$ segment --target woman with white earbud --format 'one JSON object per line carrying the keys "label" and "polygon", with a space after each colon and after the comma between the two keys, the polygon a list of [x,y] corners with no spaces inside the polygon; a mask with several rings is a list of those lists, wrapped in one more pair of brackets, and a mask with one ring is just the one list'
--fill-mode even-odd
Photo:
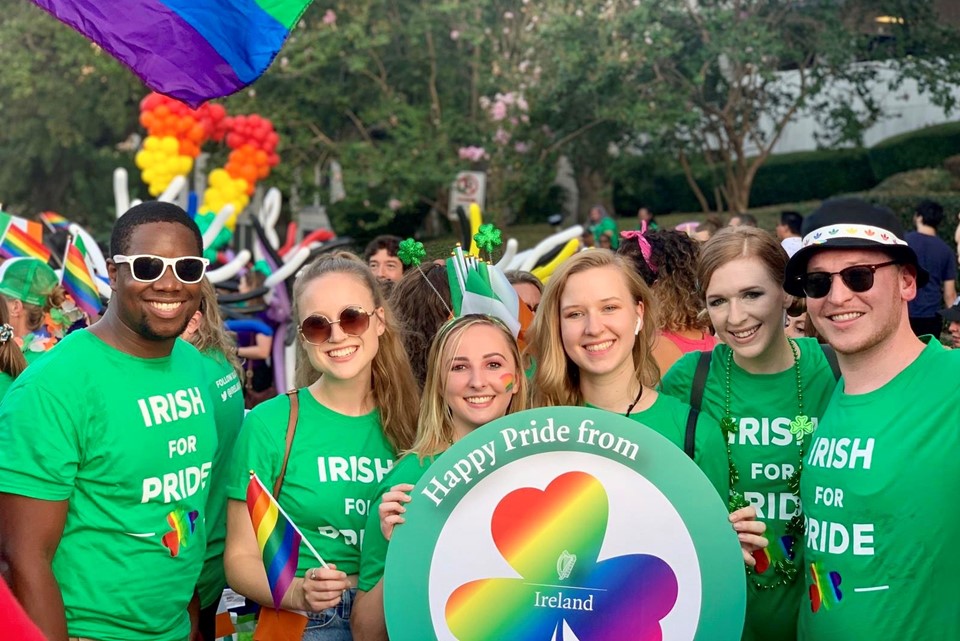
{"label": "woman with white earbud", "polygon": [[650,350],[655,336],[653,301],[650,288],[622,258],[607,250],[590,250],[576,255],[561,264],[548,283],[532,327],[528,332],[528,350],[536,360],[537,368],[532,381],[534,406],[586,405],[625,415],[653,429],[687,452],[713,483],[721,497],[727,499],[728,481],[725,446],[714,419],[691,411],[690,406],[672,397],[659,394],[654,388],[659,384],[660,372]]}

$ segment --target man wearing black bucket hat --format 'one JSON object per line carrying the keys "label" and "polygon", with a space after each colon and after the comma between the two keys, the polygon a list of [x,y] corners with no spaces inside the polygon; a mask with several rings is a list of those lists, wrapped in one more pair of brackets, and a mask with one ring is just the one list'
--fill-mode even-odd
{"label": "man wearing black bucket hat", "polygon": [[784,287],[789,294],[807,297],[807,311],[814,325],[837,352],[843,377],[821,421],[805,458],[801,486],[805,517],[805,568],[809,601],[801,606],[799,637],[800,641],[939,639],[960,639],[960,610],[956,604],[960,559],[951,542],[960,537],[960,511],[953,509],[960,486],[960,468],[954,462],[960,446],[960,352],[944,349],[934,337],[925,344],[910,329],[907,305],[928,277],[904,239],[902,227],[892,211],[855,199],[828,200],[803,223],[803,246],[788,262]]}

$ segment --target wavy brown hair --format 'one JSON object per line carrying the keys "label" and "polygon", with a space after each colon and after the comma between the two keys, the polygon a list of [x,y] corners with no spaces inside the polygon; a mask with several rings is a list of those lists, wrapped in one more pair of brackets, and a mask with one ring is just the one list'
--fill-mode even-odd
{"label": "wavy brown hair", "polygon": [[[419,403],[419,396],[406,351],[400,338],[392,312],[368,266],[354,255],[344,252],[339,252],[321,256],[302,269],[294,284],[293,319],[300,321],[300,299],[309,283],[327,274],[338,273],[350,275],[370,291],[375,307],[383,309],[384,332],[379,338],[378,350],[372,361],[371,388],[375,404],[378,409],[383,432],[397,452],[408,450],[412,445],[415,438]],[[297,387],[307,387],[319,379],[321,375],[311,364],[301,341],[297,341],[297,351],[295,383]]]}
{"label": "wavy brown hair", "polygon": [[539,308],[528,334],[528,353],[535,359],[537,367],[533,380],[532,405],[536,407],[563,405],[583,405],[583,398],[580,388],[580,374],[578,366],[568,357],[563,348],[560,323],[560,301],[569,276],[598,268],[613,267],[620,271],[634,301],[644,305],[643,326],[634,343],[633,358],[636,378],[644,385],[656,386],[660,379],[659,368],[651,353],[657,330],[653,321],[656,316],[655,303],[650,289],[630,265],[621,257],[606,249],[592,249],[577,254],[560,264],[546,285]]}
{"label": "wavy brown hair", "polygon": [[389,296],[389,300],[396,316],[404,345],[409,356],[412,369],[419,386],[423,388],[427,375],[428,354],[431,342],[439,329],[450,317],[451,299],[450,288],[445,265],[431,264],[426,266],[410,269],[393,285]]}
{"label": "wavy brown hair", "polygon": [[198,328],[187,340],[200,352],[215,351],[223,355],[227,361],[240,376],[242,372],[242,367],[238,358],[236,344],[226,329],[223,320],[217,301],[215,289],[212,283],[205,277],[201,282],[201,301],[199,310],[201,314],[201,319]]}
{"label": "wavy brown hair", "polygon": [[[26,362],[22,352],[19,346],[12,336],[9,340],[0,342],[0,371],[4,372],[15,379],[21,374],[26,367]],[[0,294],[0,326],[9,325],[10,318],[6,298]]]}
{"label": "wavy brown hair", "polygon": [[67,297],[65,289],[58,284],[47,296],[43,306],[26,303],[21,301],[26,315],[26,326],[28,330],[32,332],[40,329],[44,321],[45,315],[54,308],[58,308],[65,302]]}
{"label": "wavy brown hair", "polygon": [[658,304],[658,329],[675,332],[692,329],[709,331],[709,322],[702,313],[704,308],[697,286],[697,269],[700,247],[699,243],[684,233],[667,230],[658,230],[645,233],[651,248],[650,265],[644,258],[636,238],[623,238],[617,253],[630,260],[636,271],[652,289]]}

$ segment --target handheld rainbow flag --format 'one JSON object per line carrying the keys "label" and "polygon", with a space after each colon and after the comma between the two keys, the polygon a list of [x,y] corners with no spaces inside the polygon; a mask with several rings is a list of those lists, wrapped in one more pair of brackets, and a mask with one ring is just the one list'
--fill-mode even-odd
{"label": "handheld rainbow flag", "polygon": [[50,250],[42,242],[43,226],[39,223],[0,212],[0,229],[4,229],[4,233],[0,235],[0,258],[33,257],[48,263],[51,256]]}
{"label": "handheld rainbow flag", "polygon": [[68,231],[71,222],[63,216],[55,212],[48,211],[46,212],[41,212],[38,216],[41,222],[45,224],[50,229],[54,231]]}
{"label": "handheld rainbow flag", "polygon": [[260,549],[275,608],[279,609],[284,595],[292,583],[298,566],[300,543],[306,544],[322,566],[327,567],[314,548],[293,523],[255,473],[251,471],[251,477],[247,487],[246,501]]}
{"label": "handheld rainbow flag", "polygon": [[92,317],[101,313],[102,307],[100,298],[88,265],[87,266],[82,240],[71,238],[68,242],[62,273],[61,284],[83,311]]}
{"label": "handheld rainbow flag", "polygon": [[195,108],[208,99],[229,95],[252,83],[265,72],[311,0],[123,0],[32,0],[38,5],[100,46],[131,69],[152,89],[180,100]]}

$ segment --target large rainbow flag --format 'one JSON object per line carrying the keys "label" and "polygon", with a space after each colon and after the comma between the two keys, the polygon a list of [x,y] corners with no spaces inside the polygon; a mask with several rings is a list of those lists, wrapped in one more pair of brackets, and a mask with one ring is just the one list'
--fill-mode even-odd
{"label": "large rainbow flag", "polygon": [[0,258],[7,258],[28,257],[37,258],[45,262],[49,261],[51,254],[50,250],[43,244],[43,227],[40,223],[13,216],[0,212],[0,243]]}
{"label": "large rainbow flag", "polygon": [[83,311],[92,317],[99,314],[102,310],[102,304],[90,270],[85,258],[85,249],[80,238],[70,240],[68,245],[63,267],[61,284]]}
{"label": "large rainbow flag", "polygon": [[290,521],[268,489],[262,483],[256,474],[252,474],[247,488],[246,501],[260,549],[275,608],[279,609],[283,596],[293,581],[296,573],[302,536],[294,524]]}
{"label": "large rainbow flag", "polygon": [[134,71],[150,88],[196,107],[206,100],[231,94],[252,83],[265,72],[311,0],[109,0],[32,0],[38,5],[100,46]]}

